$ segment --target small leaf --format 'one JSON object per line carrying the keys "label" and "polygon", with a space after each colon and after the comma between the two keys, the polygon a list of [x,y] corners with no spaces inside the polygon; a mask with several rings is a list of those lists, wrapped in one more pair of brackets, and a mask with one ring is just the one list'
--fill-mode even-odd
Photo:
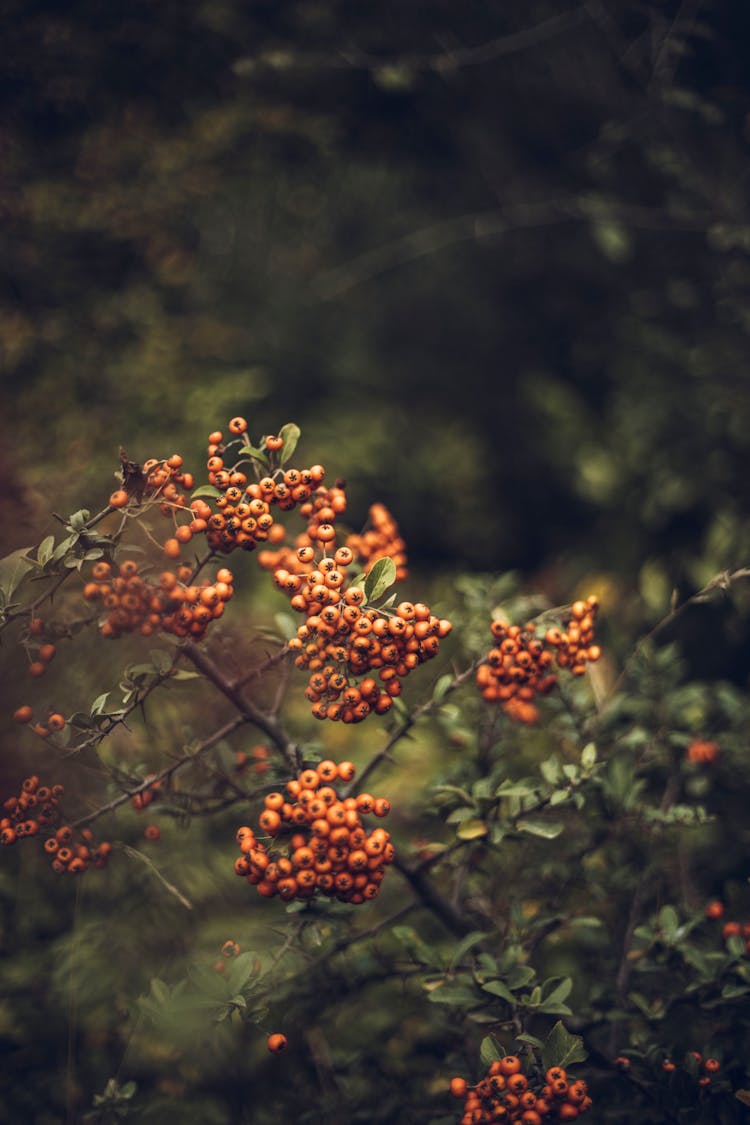
{"label": "small leaf", "polygon": [[22,548],[0,560],[0,590],[4,596],[4,602],[8,602],[28,572],[34,568],[34,563],[26,556],[27,548]]}
{"label": "small leaf", "polygon": [[505,1052],[493,1034],[483,1037],[480,1047],[480,1059],[484,1067],[489,1068],[492,1063],[504,1057]]}
{"label": "small leaf", "polygon": [[219,498],[222,494],[220,490],[214,486],[209,484],[204,484],[196,488],[191,494],[191,500],[198,498],[204,497]]}
{"label": "small leaf", "polygon": [[270,463],[266,452],[258,448],[251,446],[245,446],[238,452],[242,456],[248,456],[265,466],[268,467]]}
{"label": "small leaf", "polygon": [[528,1033],[521,1033],[516,1036],[517,1041],[528,1043],[538,1050],[543,1049],[543,1041]]}
{"label": "small leaf", "polygon": [[565,1068],[573,1063],[586,1061],[587,1053],[583,1046],[582,1038],[568,1032],[561,1021],[557,1021],[547,1036],[542,1049],[542,1064],[545,1070],[553,1066]]}
{"label": "small leaf", "polygon": [[583,749],[581,755],[581,764],[584,769],[588,770],[592,769],[596,762],[597,758],[597,750],[594,743],[590,741]]}
{"label": "small leaf", "polygon": [[470,819],[461,823],[458,828],[456,833],[459,838],[465,840],[472,840],[487,835],[488,831],[487,825],[483,820],[477,819]]}
{"label": "small leaf", "polygon": [[301,433],[300,428],[294,423],[287,423],[279,430],[279,435],[283,440],[283,444],[279,454],[279,464],[282,466],[287,463],[294,453],[296,449]]}
{"label": "small leaf", "polygon": [[41,542],[37,550],[37,560],[40,566],[44,567],[51,557],[54,549],[54,544],[55,540],[53,535],[49,535]]}
{"label": "small leaf", "polygon": [[564,826],[558,822],[551,822],[539,819],[526,819],[518,821],[516,826],[519,830],[544,839],[554,839],[562,833]]}
{"label": "small leaf", "polygon": [[167,1003],[170,998],[170,991],[167,985],[158,978],[153,978],[150,983],[151,993],[158,1004],[162,1005]]}
{"label": "small leaf", "polygon": [[457,945],[450,963],[450,968],[453,969],[463,957],[466,952],[474,946],[489,936],[492,931],[474,931],[461,940]]}
{"label": "small leaf", "polygon": [[491,995],[496,996],[506,1001],[511,1004],[515,1004],[516,1000],[509,988],[503,981],[497,980],[492,980],[482,986],[483,990],[487,992]]}
{"label": "small leaf", "polygon": [[446,673],[438,679],[434,687],[432,697],[434,703],[439,704],[444,699],[453,681],[453,677],[450,673]]}
{"label": "small leaf", "polygon": [[365,578],[364,587],[367,602],[377,601],[394,582],[396,578],[397,569],[395,564],[391,558],[385,557],[376,561]]}

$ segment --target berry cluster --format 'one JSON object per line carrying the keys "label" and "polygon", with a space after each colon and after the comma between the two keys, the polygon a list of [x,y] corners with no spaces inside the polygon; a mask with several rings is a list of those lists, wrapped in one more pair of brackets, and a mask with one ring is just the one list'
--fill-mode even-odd
{"label": "berry cluster", "polygon": [[398,525],[388,510],[383,504],[378,503],[371,506],[368,513],[370,527],[358,535],[352,534],[346,539],[346,544],[362,561],[365,572],[368,572],[377,560],[384,557],[390,557],[396,565],[396,580],[400,581],[408,577],[406,549],[405,544],[399,533]]}
{"label": "berry cluster", "polygon": [[532,724],[538,721],[539,711],[534,702],[535,696],[548,694],[556,685],[556,676],[552,669],[554,663],[578,676],[585,672],[587,662],[597,661],[602,653],[594,642],[594,621],[598,607],[598,598],[591,594],[585,601],[577,601],[572,605],[570,617],[562,628],[554,627],[546,630],[543,639],[538,636],[535,624],[531,622],[522,627],[493,620],[490,628],[495,643],[477,670],[476,684],[485,701],[498,703],[509,717],[523,723]]}
{"label": "berry cluster", "polygon": [[750,955],[750,922],[729,921],[724,924],[722,931],[722,936],[726,942],[731,937],[737,936],[745,939],[745,953]]}
{"label": "berry cluster", "polygon": [[[137,811],[142,811],[149,807],[158,797],[162,782],[154,780],[152,784],[134,795],[131,799],[131,805]],[[147,775],[144,781],[151,781],[156,775]]]}
{"label": "berry cluster", "polygon": [[259,829],[274,839],[289,832],[288,851],[270,853],[249,826],[243,826],[236,832],[241,854],[235,861],[234,870],[266,897],[278,895],[285,901],[310,898],[318,892],[352,904],[360,904],[377,896],[387,865],[393,861],[394,851],[388,832],[378,826],[368,833],[362,823],[362,815],[386,816],[390,809],[389,801],[366,794],[341,799],[331,783],[339,780],[348,783],[355,775],[352,763],[324,760],[315,768],[306,769],[286,784],[287,795],[274,791],[265,797],[265,806],[259,818]]}
{"label": "berry cluster", "polygon": [[3,805],[6,814],[0,821],[0,844],[9,845],[24,837],[38,835],[41,829],[53,824],[59,817],[59,801],[63,794],[63,785],[41,786],[39,776],[33,775],[23,780],[20,793],[7,799]]}
{"label": "berry cluster", "polygon": [[686,757],[688,761],[694,764],[711,764],[718,759],[720,752],[720,745],[716,742],[703,739],[694,739],[688,746],[686,752]]}
{"label": "berry cluster", "polygon": [[237,750],[235,757],[235,769],[238,773],[242,773],[249,767],[252,761],[252,768],[253,772],[259,775],[267,773],[270,767],[269,758],[269,750],[267,746],[263,744],[258,744],[252,748],[249,753],[243,750]]}
{"label": "berry cluster", "polygon": [[51,859],[52,870],[59,874],[65,873],[78,874],[86,870],[92,863],[96,867],[104,867],[113,847],[106,840],[93,848],[93,833],[87,827],[77,831],[69,825],[62,825],[53,831],[55,823],[59,820],[59,802],[64,792],[63,785],[43,786],[36,774],[23,780],[19,795],[7,799],[2,806],[6,815],[0,819],[0,844],[8,846],[25,837],[37,836],[46,828],[52,833],[44,839],[44,850]]}
{"label": "berry cluster", "polygon": [[497,701],[510,717],[524,723],[535,723],[539,717],[539,712],[533,701],[537,694],[545,695],[556,686],[556,676],[550,671],[554,657],[537,636],[535,626],[529,623],[522,628],[516,625],[506,625],[499,621],[492,621],[491,630],[495,644],[477,670],[477,684],[484,699],[491,702]]}
{"label": "berry cluster", "polygon": [[[306,614],[306,620],[289,643],[289,648],[296,653],[295,666],[312,671],[306,691],[315,718],[359,722],[371,713],[384,714],[391,708],[393,698],[401,694],[403,680],[415,667],[437,655],[441,640],[452,628],[450,621],[437,619],[423,603],[401,602],[393,613],[364,607],[365,595],[361,586],[346,586],[346,569],[352,560],[352,551],[342,546],[332,557],[319,560],[316,569],[307,574],[290,602],[293,608]],[[278,586],[288,589],[288,573],[276,570],[274,577]],[[307,562],[310,549],[302,547],[296,552],[303,562]],[[380,684],[369,674],[377,671]]]}
{"label": "berry cluster", "polygon": [[119,565],[101,561],[94,564],[90,581],[84,586],[83,595],[87,600],[100,602],[108,614],[100,626],[102,636],[117,638],[125,633],[137,631],[146,637],[159,630],[181,637],[191,636],[198,641],[203,638],[211,621],[220,616],[234,592],[232,572],[225,568],[219,569],[214,582],[204,581],[201,585],[188,584],[192,573],[189,567],[179,567],[176,572],[166,571],[160,574],[156,583],[147,580],[138,573],[138,562],[126,559]]}
{"label": "berry cluster", "polygon": [[183,458],[177,454],[162,460],[152,458],[146,461],[142,467],[131,461],[121,452],[122,472],[122,488],[115,490],[109,498],[109,506],[116,509],[126,507],[132,495],[140,502],[143,498],[160,501],[160,511],[167,516],[172,514],[176,508],[185,508],[187,504],[186,494],[194,488],[194,479],[192,474],[183,470]]}
{"label": "berry cluster", "polygon": [[[695,1076],[700,1087],[704,1088],[710,1085],[713,1077],[721,1070],[721,1064],[716,1058],[710,1057],[704,1059],[700,1052],[694,1050],[687,1052],[685,1059],[684,1069]],[[679,1068],[671,1059],[667,1058],[662,1063],[662,1070],[666,1073],[673,1073]]]}
{"label": "berry cluster", "polygon": [[539,1081],[535,1088],[523,1071],[521,1060],[514,1054],[492,1062],[487,1074],[476,1086],[470,1087],[462,1077],[454,1077],[450,1083],[451,1094],[464,1100],[461,1125],[473,1125],[498,1121],[523,1125],[541,1125],[545,1121],[572,1121],[588,1111],[592,1104],[585,1082],[571,1079],[562,1067],[553,1067],[547,1070],[543,1082]]}
{"label": "berry cluster", "polygon": [[[276,525],[270,508],[275,505],[285,512],[300,506],[301,514],[309,520],[308,533],[310,539],[316,538],[319,527],[330,522],[318,513],[332,503],[331,491],[341,492],[335,503],[340,506],[343,496],[343,490],[329,490],[320,486],[326,472],[321,465],[315,465],[307,469],[274,470],[273,474],[247,484],[247,474],[240,468],[242,461],[229,465],[227,457],[228,447],[223,444],[223,433],[216,431],[209,435],[207,469],[209,483],[222,493],[215,502],[216,512],[205,501],[197,500],[190,504],[196,518],[191,526],[194,531],[204,530],[208,544],[213,550],[228,553],[238,547],[253,551],[260,542],[278,542],[284,538],[284,530]],[[238,437],[245,433],[247,426],[245,419],[237,417],[229,422],[230,432]],[[283,446],[283,438],[266,437],[265,444],[271,456]]]}
{"label": "berry cluster", "polygon": [[547,643],[556,649],[555,659],[560,668],[568,668],[573,675],[584,675],[587,662],[595,662],[600,658],[601,650],[594,642],[594,624],[599,604],[597,595],[589,595],[585,601],[579,600],[573,603],[569,619],[564,624],[562,630],[555,628],[548,629],[545,638]]}

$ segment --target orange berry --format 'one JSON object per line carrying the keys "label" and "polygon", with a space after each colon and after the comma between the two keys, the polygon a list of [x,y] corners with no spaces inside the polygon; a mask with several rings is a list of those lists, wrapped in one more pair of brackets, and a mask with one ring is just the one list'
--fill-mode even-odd
{"label": "orange berry", "polygon": [[228,427],[231,433],[238,435],[244,433],[248,427],[247,421],[242,416],[238,416],[230,420]]}
{"label": "orange berry", "polygon": [[43,675],[46,669],[46,665],[40,661],[34,661],[29,666],[28,670],[30,675],[35,678]]}
{"label": "orange berry", "polygon": [[461,1098],[465,1096],[467,1089],[467,1083],[465,1079],[461,1077],[455,1077],[450,1080],[450,1091],[453,1096],[457,1098]]}
{"label": "orange berry", "polygon": [[117,489],[109,496],[109,506],[116,509],[124,507],[128,502],[128,493],[123,489]]}
{"label": "orange berry", "polygon": [[170,538],[165,541],[163,549],[164,553],[167,558],[175,560],[180,557],[180,542],[175,538]]}
{"label": "orange berry", "polygon": [[724,906],[722,902],[718,900],[712,900],[706,905],[704,913],[706,918],[714,920],[722,917],[724,912]]}
{"label": "orange berry", "polygon": [[267,1040],[267,1047],[270,1052],[276,1054],[282,1053],[287,1048],[287,1040],[286,1036],[280,1033],[274,1033],[269,1036]]}
{"label": "orange berry", "polygon": [[48,643],[40,647],[38,654],[39,659],[45,663],[49,663],[55,656],[57,651],[54,644]]}
{"label": "orange berry", "polygon": [[17,708],[13,715],[13,719],[18,723],[23,724],[28,723],[31,719],[33,715],[31,707],[27,705],[20,706],[22,707]]}

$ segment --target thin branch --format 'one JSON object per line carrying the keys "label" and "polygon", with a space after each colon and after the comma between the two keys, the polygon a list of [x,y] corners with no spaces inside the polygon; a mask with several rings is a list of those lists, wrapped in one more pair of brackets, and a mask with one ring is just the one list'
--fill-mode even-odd
{"label": "thin branch", "polygon": [[390,758],[390,753],[393,748],[411,729],[419,720],[440,706],[446,697],[462,685],[475,674],[478,667],[486,658],[482,657],[474,662],[463,672],[457,675],[442,695],[439,701],[431,699],[416,708],[404,718],[399,726],[392,732],[382,749],[373,756],[362,771],[357,781],[357,788],[361,790],[368,777],[377,769],[384,759]]}
{"label": "thin branch", "polygon": [[356,69],[374,71],[389,69],[419,72],[432,71],[443,73],[467,67],[481,65],[502,57],[521,52],[575,28],[586,22],[588,15],[584,4],[567,12],[560,13],[530,27],[488,41],[473,47],[463,47],[441,52],[414,52],[397,55],[377,55],[354,48],[342,48],[328,52],[296,52],[281,50],[256,57],[238,59],[234,67],[239,74],[251,72],[256,65],[263,65],[279,70],[287,69],[310,70],[337,69]]}
{"label": "thin branch", "polygon": [[261,710],[245,698],[239,690],[227,680],[213,660],[192,641],[184,641],[180,649],[195,666],[229,701],[246,721],[251,723],[264,733],[274,744],[290,769],[295,772],[301,767],[301,751],[288,737],[280,723],[272,716]]}
{"label": "thin branch", "polygon": [[[510,204],[503,208],[473,213],[442,221],[412,232],[356,257],[344,265],[323,273],[312,284],[321,300],[330,300],[389,271],[454,245],[497,237],[513,230],[580,221],[589,221],[597,215],[577,196],[530,203]],[[703,231],[712,220],[711,212],[685,215],[671,220],[663,209],[621,204],[614,200],[608,200],[606,214],[625,225],[650,230],[672,230]]]}
{"label": "thin branch", "polygon": [[93,812],[73,822],[72,827],[79,828],[93,822],[103,815],[114,810],[140,793],[142,793],[166,779],[186,765],[197,760],[201,755],[212,748],[248,721],[245,716],[240,715],[231,720],[203,741],[191,752],[181,757],[136,787],[122,793],[107,804],[98,808]]}
{"label": "thin branch", "polygon": [[689,607],[710,601],[717,592],[728,592],[736,581],[750,577],[750,568],[739,568],[734,571],[725,571],[716,575],[698,592],[679,604],[674,604],[668,613],[646,634],[640,638],[629,658],[626,661],[620,673],[601,702],[599,708],[600,716],[617,694],[630,673],[634,661],[644,646],[680,617]]}

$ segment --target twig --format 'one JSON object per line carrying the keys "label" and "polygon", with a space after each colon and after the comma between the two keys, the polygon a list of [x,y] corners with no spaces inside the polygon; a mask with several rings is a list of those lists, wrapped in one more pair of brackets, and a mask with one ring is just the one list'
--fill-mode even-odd
{"label": "twig", "polygon": [[162,770],[136,787],[122,793],[107,804],[98,808],[93,812],[79,819],[72,824],[72,828],[79,828],[93,822],[103,815],[114,810],[134,797],[169,777],[187,764],[195,761],[204,753],[212,748],[248,721],[244,716],[236,716],[206,739],[191,753],[185,755],[173,762]]}
{"label": "twig", "polygon": [[297,771],[301,763],[301,754],[299,748],[289,739],[281,725],[273,716],[262,711],[244,697],[233,685],[228,682],[212,659],[192,641],[184,641],[181,647],[182,652],[211,683],[229,700],[245,721],[250,722],[263,732],[273,743],[281,754],[290,770]]}

